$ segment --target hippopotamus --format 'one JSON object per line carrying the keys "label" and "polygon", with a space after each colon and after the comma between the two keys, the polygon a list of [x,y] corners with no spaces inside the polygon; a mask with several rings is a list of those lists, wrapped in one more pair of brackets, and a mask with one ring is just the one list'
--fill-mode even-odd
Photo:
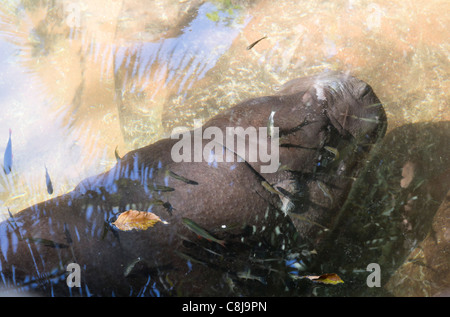
{"label": "hippopotamus", "polygon": [[[202,126],[129,152],[109,171],[84,180],[71,192],[35,205],[13,214],[0,224],[0,272],[3,290],[20,291],[49,296],[104,296],[243,295],[256,295],[260,293],[243,291],[242,283],[256,283],[259,287],[283,284],[274,272],[281,271],[287,258],[292,259],[301,246],[315,247],[330,229],[372,147],[386,132],[386,117],[382,104],[368,84],[348,74],[336,72],[326,72],[289,81],[272,95],[246,100],[213,117]],[[128,230],[118,225],[122,216],[131,209],[141,214],[152,214],[157,220],[145,228],[138,225]],[[207,132],[223,132],[223,136],[229,137],[227,128],[238,128],[247,133],[250,127],[262,132],[257,138],[244,134],[229,142]],[[253,144],[266,150],[273,160],[270,164],[260,156],[252,156]],[[248,141],[238,150],[229,144],[237,144],[239,139]]]}

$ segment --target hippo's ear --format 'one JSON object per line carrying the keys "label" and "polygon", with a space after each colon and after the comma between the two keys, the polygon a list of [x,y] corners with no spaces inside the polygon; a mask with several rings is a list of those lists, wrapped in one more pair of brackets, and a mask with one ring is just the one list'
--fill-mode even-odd
{"label": "hippo's ear", "polygon": [[322,104],[331,123],[338,130],[340,134],[345,135],[349,134],[358,139],[363,138],[368,142],[375,142],[378,137],[383,137],[386,129],[386,115],[381,103],[370,86],[366,83],[350,75],[336,72],[328,72],[322,74],[288,82],[282,89],[282,93],[290,93],[303,91],[304,95],[303,99],[314,99],[314,101]]}

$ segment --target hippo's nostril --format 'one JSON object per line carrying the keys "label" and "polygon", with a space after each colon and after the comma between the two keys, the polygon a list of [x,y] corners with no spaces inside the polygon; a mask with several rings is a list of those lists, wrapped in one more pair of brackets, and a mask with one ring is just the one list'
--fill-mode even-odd
{"label": "hippo's nostril", "polygon": [[358,98],[363,99],[367,94],[371,93],[372,90],[370,86],[365,83],[362,82],[358,84],[361,86],[357,89],[358,94]]}

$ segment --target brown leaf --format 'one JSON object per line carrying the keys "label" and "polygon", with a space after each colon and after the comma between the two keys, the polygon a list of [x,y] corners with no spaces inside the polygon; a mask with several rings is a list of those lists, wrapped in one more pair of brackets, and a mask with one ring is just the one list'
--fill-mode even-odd
{"label": "brown leaf", "polygon": [[330,284],[335,285],[339,283],[344,283],[344,282],[337,274],[333,273],[326,273],[328,274],[323,274],[319,276],[304,276],[304,277],[309,279],[312,281],[325,284]]}
{"label": "brown leaf", "polygon": [[169,224],[162,220],[156,215],[154,213],[142,211],[133,210],[129,210],[119,215],[115,222],[111,223],[114,225],[120,230],[125,231],[129,231],[134,229],[139,230],[145,230],[149,228],[154,226],[157,222],[161,222],[165,224]]}

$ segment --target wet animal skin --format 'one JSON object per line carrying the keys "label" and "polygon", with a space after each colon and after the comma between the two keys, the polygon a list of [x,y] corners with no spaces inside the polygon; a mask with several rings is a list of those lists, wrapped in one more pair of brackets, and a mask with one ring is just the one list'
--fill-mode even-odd
{"label": "wet animal skin", "polygon": [[[173,296],[174,289],[184,295],[199,295],[210,286],[215,286],[223,271],[219,264],[210,265],[198,254],[192,257],[195,247],[201,244],[203,249],[230,259],[226,271],[238,271],[256,249],[285,250],[300,242],[315,245],[332,225],[335,215],[343,203],[372,145],[386,132],[386,117],[380,102],[369,85],[350,75],[332,72],[288,81],[275,95],[247,100],[210,119],[202,128],[213,127],[265,127],[273,111],[273,126],[279,128],[279,170],[274,173],[260,173],[261,162],[239,161],[235,153],[224,147],[223,154],[230,154],[235,161],[212,164],[205,162],[174,162],[171,157],[171,150],[178,140],[169,138],[127,153],[111,170],[83,181],[71,192],[20,211],[0,225],[0,273],[5,289],[19,289],[46,295],[137,295],[150,280],[159,285],[152,290]],[[170,224],[158,223],[146,230],[120,231],[111,224],[119,214],[130,209],[153,212]],[[78,263],[81,268],[81,288],[70,289],[66,284],[66,268],[69,263]],[[201,239],[182,220],[189,219],[223,241],[224,245]],[[210,140],[203,140],[203,148]],[[193,266],[187,266],[187,258]],[[147,290],[147,295],[156,295]]]}

